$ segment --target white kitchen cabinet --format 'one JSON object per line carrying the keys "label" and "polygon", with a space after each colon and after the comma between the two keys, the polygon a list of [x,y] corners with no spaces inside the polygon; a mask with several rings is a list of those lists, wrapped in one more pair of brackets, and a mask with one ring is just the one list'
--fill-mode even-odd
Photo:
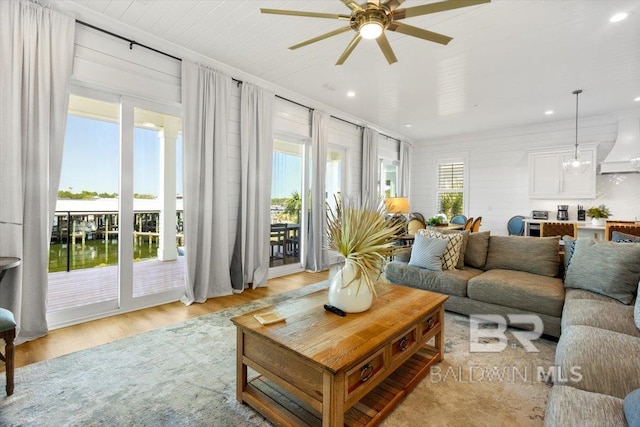
{"label": "white kitchen cabinet", "polygon": [[537,199],[564,199],[571,198],[580,199],[595,198],[596,192],[596,155],[597,145],[591,144],[583,144],[578,147],[581,155],[591,163],[583,174],[575,176],[566,173],[562,166],[564,161],[573,157],[574,150],[573,146],[562,147],[529,153],[529,197]]}

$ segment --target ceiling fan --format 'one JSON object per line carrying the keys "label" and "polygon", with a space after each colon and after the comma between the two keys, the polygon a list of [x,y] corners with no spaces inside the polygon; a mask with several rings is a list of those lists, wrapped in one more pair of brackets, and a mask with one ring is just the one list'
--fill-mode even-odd
{"label": "ceiling fan", "polygon": [[329,32],[289,47],[289,49],[293,50],[354,29],[356,34],[338,60],[335,65],[342,65],[353,51],[362,38],[367,39],[375,39],[389,64],[398,62],[385,34],[385,30],[392,31],[445,45],[452,41],[451,37],[402,23],[398,21],[408,18],[486,3],[492,0],[449,0],[401,9],[397,8],[406,0],[387,0],[383,3],[379,0],[368,0],[362,4],[349,0],[341,0],[351,11],[351,15],[261,8],[261,13],[332,19],[349,21],[349,25]]}

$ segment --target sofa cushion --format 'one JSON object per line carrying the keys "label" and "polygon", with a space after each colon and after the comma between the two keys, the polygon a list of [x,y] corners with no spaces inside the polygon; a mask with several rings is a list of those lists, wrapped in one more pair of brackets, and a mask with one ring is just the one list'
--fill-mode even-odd
{"label": "sofa cushion", "polygon": [[630,393],[625,397],[623,405],[624,407],[624,413],[627,423],[631,427],[640,427],[640,389],[636,389]]}
{"label": "sofa cushion", "polygon": [[624,426],[625,422],[623,410],[624,404],[622,399],[606,395],[584,391],[568,386],[554,385],[548,396],[544,422],[546,427],[558,426],[569,427],[602,426]]}
{"label": "sofa cushion", "polygon": [[448,241],[439,238],[431,237],[418,233],[415,237],[415,241],[413,245],[409,262],[409,266],[412,266],[422,268],[433,271],[442,271],[442,262],[443,256],[447,248]]}
{"label": "sofa cushion", "polygon": [[493,269],[470,279],[467,286],[467,293],[470,298],[479,301],[527,310],[536,313],[542,313],[557,317],[561,317],[565,291],[561,279],[538,275],[526,272],[511,270]]}
{"label": "sofa cushion", "polygon": [[486,262],[490,235],[490,231],[485,231],[483,232],[475,232],[469,234],[464,259],[465,265],[483,270]]}
{"label": "sofa cushion", "polygon": [[615,300],[608,302],[589,299],[567,299],[565,302],[562,317],[562,331],[573,325],[584,325],[626,334],[633,336],[640,337],[640,331],[635,325],[633,318],[633,307],[621,303]]}
{"label": "sofa cushion", "polygon": [[640,279],[640,245],[632,244],[623,244],[605,241],[596,241],[589,239],[578,239],[565,279],[566,287],[583,289],[602,294],[618,300],[629,305],[634,300]]}
{"label": "sofa cushion", "polygon": [[392,283],[398,284],[431,291],[449,295],[455,295],[463,297],[467,297],[467,280],[482,273],[480,269],[466,268],[463,270],[445,270],[440,272],[436,272],[409,266],[405,263],[394,261],[387,264],[385,268],[385,275],[387,280]]}
{"label": "sofa cushion", "polygon": [[611,241],[621,243],[639,243],[640,241],[640,236],[637,236],[617,231],[613,231],[611,237]]}
{"label": "sofa cushion", "polygon": [[[572,369],[579,368],[582,378],[578,381],[572,381],[569,385],[582,390],[610,395],[622,399],[630,392],[640,387],[640,339],[624,334],[590,326],[574,325],[563,330],[556,349],[555,363],[560,372],[570,373]],[[557,380],[556,383],[565,383],[565,381]],[[570,377],[566,375],[565,379]]]}
{"label": "sofa cushion", "polygon": [[588,299],[609,302],[619,302],[614,299],[601,294],[596,293],[585,290],[579,289],[565,288],[565,301],[571,299]]}
{"label": "sofa cushion", "polygon": [[514,270],[522,271],[545,276],[554,277],[558,275],[560,262],[559,253],[559,237],[547,237],[543,238],[537,237],[511,236],[492,236],[489,241],[489,245],[485,270],[497,269]]}
{"label": "sofa cushion", "polygon": [[442,270],[454,270],[457,265],[463,240],[463,236],[457,233],[453,234],[445,234],[429,229],[419,230],[417,234],[421,234],[429,237],[442,239],[447,241],[446,249],[442,257]]}

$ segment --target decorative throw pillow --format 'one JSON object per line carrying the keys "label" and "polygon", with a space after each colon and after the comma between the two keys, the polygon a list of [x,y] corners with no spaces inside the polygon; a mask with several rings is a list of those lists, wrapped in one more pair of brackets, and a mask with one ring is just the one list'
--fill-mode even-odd
{"label": "decorative throw pillow", "polygon": [[[640,295],[636,295],[636,302],[634,308],[634,318],[635,324],[638,329],[640,329]],[[640,289],[638,293],[640,294]]]}
{"label": "decorative throw pillow", "polygon": [[640,389],[636,389],[628,394],[625,398],[623,404],[624,412],[627,423],[629,427],[640,427]]}
{"label": "decorative throw pillow", "polygon": [[467,246],[465,251],[464,260],[465,264],[473,268],[484,269],[485,264],[486,262],[490,236],[490,231],[485,231],[481,232],[474,232],[469,234],[467,241]]}
{"label": "decorative throw pillow", "polygon": [[456,269],[463,269],[465,262],[465,253],[470,232],[469,230],[462,230],[464,231],[456,230],[441,230],[440,232],[443,234],[459,234],[463,236],[462,244],[460,250],[458,261],[456,265]]}
{"label": "decorative throw pillow", "polygon": [[630,304],[636,295],[640,278],[640,245],[632,244],[622,244],[606,241],[596,241],[589,239],[578,239],[567,272],[565,282],[565,287],[582,289],[607,296],[616,299],[625,304]]}
{"label": "decorative throw pillow", "polygon": [[613,231],[612,234],[611,241],[621,243],[640,243],[640,236],[637,236],[617,231]]}
{"label": "decorative throw pillow", "polygon": [[460,250],[462,245],[463,237],[461,234],[443,234],[439,232],[427,229],[424,230],[420,230],[418,233],[431,237],[442,239],[447,242],[446,250],[443,256],[442,263],[442,269],[447,270],[455,270],[460,254]]}
{"label": "decorative throw pillow", "polygon": [[442,259],[447,247],[448,241],[441,239],[426,236],[421,233],[415,234],[415,240],[412,247],[411,256],[408,265],[435,271],[442,271]]}
{"label": "decorative throw pillow", "polygon": [[566,273],[568,269],[572,257],[575,249],[576,239],[570,236],[564,235],[562,239],[564,243],[564,274],[566,279]]}

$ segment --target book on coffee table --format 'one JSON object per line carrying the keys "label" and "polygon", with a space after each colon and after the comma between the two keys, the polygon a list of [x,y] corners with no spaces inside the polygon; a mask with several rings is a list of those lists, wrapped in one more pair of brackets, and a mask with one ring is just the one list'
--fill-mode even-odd
{"label": "book on coffee table", "polygon": [[266,313],[255,314],[254,317],[263,325],[267,325],[279,322],[285,320],[285,318],[283,317],[275,311],[264,312]]}

